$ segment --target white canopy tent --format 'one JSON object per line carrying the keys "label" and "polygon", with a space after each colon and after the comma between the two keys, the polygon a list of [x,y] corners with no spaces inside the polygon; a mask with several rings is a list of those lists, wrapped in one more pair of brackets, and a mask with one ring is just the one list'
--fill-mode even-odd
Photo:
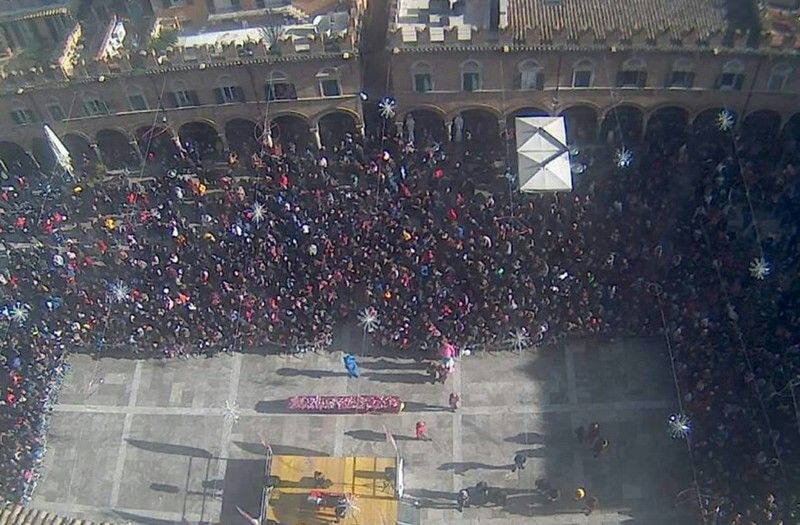
{"label": "white canopy tent", "polygon": [[543,192],[572,191],[572,182],[569,149],[566,143],[566,133],[564,117],[516,117],[516,132],[518,163],[518,178],[519,190],[523,192]]}
{"label": "white canopy tent", "polygon": [[55,157],[57,166],[70,175],[73,175],[74,170],[71,157],[69,152],[63,143],[51,128],[45,124],[44,127],[44,131],[46,139]]}

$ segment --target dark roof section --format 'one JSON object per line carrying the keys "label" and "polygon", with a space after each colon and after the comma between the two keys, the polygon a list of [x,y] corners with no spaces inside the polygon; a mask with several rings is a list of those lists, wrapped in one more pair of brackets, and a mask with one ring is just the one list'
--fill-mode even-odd
{"label": "dark roof section", "polygon": [[551,40],[556,33],[566,32],[568,39],[579,39],[581,34],[593,33],[596,40],[602,41],[610,34],[621,34],[622,38],[642,35],[649,40],[669,32],[676,40],[686,33],[695,33],[701,38],[720,33],[729,34],[734,28],[728,16],[727,4],[743,0],[716,0],[560,0],[556,2],[551,0],[508,0],[509,24],[515,39],[524,40],[527,29],[538,29],[544,40]]}

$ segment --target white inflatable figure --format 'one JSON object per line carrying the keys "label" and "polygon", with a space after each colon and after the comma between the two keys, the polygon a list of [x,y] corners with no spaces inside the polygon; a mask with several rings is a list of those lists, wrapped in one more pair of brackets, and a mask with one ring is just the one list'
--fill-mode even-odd
{"label": "white inflatable figure", "polygon": [[406,129],[408,141],[410,143],[415,143],[415,120],[412,114],[409,113],[406,118],[405,125],[406,123]]}
{"label": "white inflatable figure", "polygon": [[458,143],[462,142],[463,138],[463,131],[464,121],[462,116],[459,114],[453,119],[454,129],[454,140]]}

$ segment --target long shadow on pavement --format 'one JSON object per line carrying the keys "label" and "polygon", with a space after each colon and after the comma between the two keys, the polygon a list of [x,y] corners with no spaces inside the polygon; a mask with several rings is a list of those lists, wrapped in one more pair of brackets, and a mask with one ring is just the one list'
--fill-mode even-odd
{"label": "long shadow on pavement", "polygon": [[375,361],[364,361],[359,363],[362,368],[372,370],[402,370],[419,371],[424,369],[425,365],[423,362],[414,361],[410,362],[406,361],[402,362],[396,362],[382,358]]}
{"label": "long shadow on pavement", "polygon": [[373,373],[362,374],[363,376],[371,380],[380,382],[393,383],[416,384],[422,384],[430,381],[430,377],[426,374],[405,373],[397,374]]}
{"label": "long shadow on pavement", "polygon": [[[355,439],[366,441],[379,442],[386,441],[386,433],[363,429],[365,430],[356,430],[346,431],[345,435],[349,436]],[[396,441],[416,441],[416,437],[395,434],[391,434]]]}
{"label": "long shadow on pavement", "polygon": [[268,414],[286,414],[291,412],[288,407],[289,403],[289,399],[276,399],[274,400],[264,400],[257,402],[254,408],[256,412]]}
{"label": "long shadow on pavement", "polygon": [[207,450],[195,447],[159,442],[148,441],[128,438],[125,440],[133,446],[147,451],[166,454],[207,458],[212,458],[212,454]]}
{"label": "long shadow on pavement", "polygon": [[463,474],[471,470],[510,470],[511,466],[510,464],[504,465],[493,465],[477,462],[452,462],[450,463],[445,463],[440,465],[437,470],[444,471],[451,470],[458,474]]}
{"label": "long shadow on pavement", "polygon": [[403,412],[449,412],[451,408],[437,405],[431,405],[424,403],[408,401],[404,401],[404,407]]}
{"label": "long shadow on pavement", "polygon": [[543,435],[536,432],[523,432],[514,436],[506,438],[505,439],[506,442],[515,443],[524,445],[543,444],[545,440]]}
{"label": "long shadow on pavement", "polygon": [[337,372],[326,370],[311,370],[288,368],[281,368],[276,370],[276,375],[287,377],[297,377],[302,376],[317,379],[340,377],[348,376],[346,372]]}
{"label": "long shadow on pavement", "polygon": [[[306,448],[286,445],[274,444],[269,445],[275,455],[294,455],[314,457],[321,457],[330,456],[326,452],[314,450]],[[263,444],[246,442],[234,441],[233,443],[241,449],[252,454],[261,456],[265,456],[266,452]]]}

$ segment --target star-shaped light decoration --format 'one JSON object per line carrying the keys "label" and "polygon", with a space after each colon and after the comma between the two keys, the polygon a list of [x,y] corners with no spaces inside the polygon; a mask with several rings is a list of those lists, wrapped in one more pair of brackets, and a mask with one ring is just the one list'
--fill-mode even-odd
{"label": "star-shaped light decoration", "polygon": [[240,416],[240,412],[239,407],[237,402],[231,402],[226,400],[224,405],[223,412],[223,416],[226,423],[230,424],[234,424],[239,420]]}
{"label": "star-shaped light decoration", "polygon": [[758,257],[751,262],[749,266],[749,271],[752,277],[759,280],[763,280],[770,274],[771,270],[770,266],[763,257]]}
{"label": "star-shaped light decoration", "polygon": [[252,219],[256,224],[260,224],[261,222],[265,220],[266,214],[266,207],[260,202],[256,201],[253,206],[251,210],[252,215]]}
{"label": "star-shaped light decoration", "polygon": [[17,303],[9,310],[9,318],[13,321],[21,325],[25,323],[29,316],[30,306],[26,304],[21,303]]}
{"label": "star-shaped light decoration", "polygon": [[366,333],[374,333],[377,329],[380,323],[376,309],[372,307],[366,307],[358,314],[358,322],[362,329]]}
{"label": "star-shaped light decoration", "polygon": [[669,419],[669,433],[674,439],[683,438],[685,439],[691,431],[691,421],[689,417],[684,414],[678,413],[670,415]]}
{"label": "star-shaped light decoration", "polygon": [[384,97],[378,104],[378,109],[381,117],[388,120],[394,118],[396,106],[396,102],[393,98],[389,97]]}
{"label": "star-shaped light decoration", "polygon": [[109,290],[109,294],[112,300],[116,302],[121,303],[127,301],[131,292],[130,288],[127,284],[120,280],[118,280],[110,286]]}
{"label": "star-shaped light decoration", "polygon": [[507,342],[516,352],[521,352],[531,346],[531,340],[527,330],[524,328],[517,328],[511,333],[509,339],[508,337]]}
{"label": "star-shaped light decoration", "polygon": [[632,162],[633,158],[633,152],[625,147],[623,147],[617,150],[615,154],[615,161],[616,165],[620,168],[625,168],[629,167]]}
{"label": "star-shaped light decoration", "polygon": [[735,121],[735,117],[733,113],[726,109],[722,109],[719,113],[717,117],[717,124],[718,128],[722,131],[728,131],[734,127]]}

